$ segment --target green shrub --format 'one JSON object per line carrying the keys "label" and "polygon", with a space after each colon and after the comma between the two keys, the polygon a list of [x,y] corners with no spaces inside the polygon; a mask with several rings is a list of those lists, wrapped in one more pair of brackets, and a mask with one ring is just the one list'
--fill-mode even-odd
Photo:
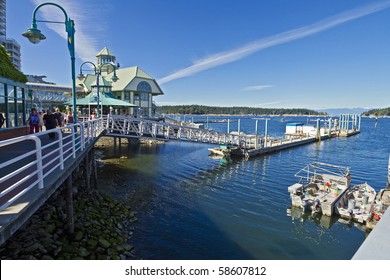
{"label": "green shrub", "polygon": [[9,55],[6,50],[4,46],[0,45],[0,77],[3,77],[12,80],[16,82],[26,83],[27,82],[27,78],[23,73],[16,69],[16,68],[10,60]]}

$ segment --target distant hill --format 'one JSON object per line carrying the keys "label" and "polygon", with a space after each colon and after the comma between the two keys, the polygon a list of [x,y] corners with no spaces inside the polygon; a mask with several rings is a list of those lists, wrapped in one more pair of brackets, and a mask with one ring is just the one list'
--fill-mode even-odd
{"label": "distant hill", "polygon": [[236,107],[219,107],[215,106],[195,105],[178,105],[174,106],[160,106],[161,113],[168,114],[206,114],[245,115],[281,115],[285,114],[294,115],[321,115],[324,114],[313,110],[302,108],[285,109],[275,108],[270,108]]}
{"label": "distant hill", "polygon": [[378,109],[372,109],[364,112],[364,115],[367,116],[373,115],[378,116],[390,116],[390,107],[386,108]]}
{"label": "distant hill", "polygon": [[337,116],[341,114],[363,114],[361,113],[366,112],[371,109],[365,108],[335,108],[333,109],[318,109],[319,112],[326,112],[328,115],[333,116]]}

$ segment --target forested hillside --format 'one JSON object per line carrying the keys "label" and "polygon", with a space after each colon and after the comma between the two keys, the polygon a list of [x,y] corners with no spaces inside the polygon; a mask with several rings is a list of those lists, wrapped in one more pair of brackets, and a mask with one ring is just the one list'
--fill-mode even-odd
{"label": "forested hillside", "polygon": [[367,116],[371,115],[380,116],[390,116],[390,107],[386,108],[380,109],[372,109],[363,113],[363,115]]}
{"label": "forested hillside", "polygon": [[179,105],[175,106],[161,106],[161,113],[168,114],[211,114],[234,115],[281,115],[285,114],[296,115],[325,115],[326,113],[316,111],[302,108],[285,109],[277,108],[265,108],[243,107],[219,107],[215,106],[193,105]]}

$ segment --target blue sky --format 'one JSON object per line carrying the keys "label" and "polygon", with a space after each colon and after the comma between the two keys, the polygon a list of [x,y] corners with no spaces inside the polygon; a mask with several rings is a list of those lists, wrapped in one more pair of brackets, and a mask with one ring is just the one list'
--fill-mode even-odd
{"label": "blue sky", "polygon": [[[95,61],[95,54],[106,46],[116,55],[121,67],[138,66],[157,80],[166,95],[154,99],[160,105],[196,104],[222,106],[244,106],[274,108],[308,108],[313,109],[353,107],[381,108],[390,106],[390,1],[336,0],[156,0],[131,1],[74,0],[53,1],[67,10],[69,17],[75,21],[76,35],[76,73],[83,61]],[[65,39],[66,33],[63,25],[38,23],[38,27],[48,38],[35,46],[21,35],[31,24],[32,13],[37,4],[49,1],[29,0],[8,0],[7,5],[7,36],[16,39],[22,46],[22,71],[27,74],[47,75],[47,80],[62,84],[71,84],[70,58]],[[63,20],[60,10],[45,6],[38,11],[37,18]]]}

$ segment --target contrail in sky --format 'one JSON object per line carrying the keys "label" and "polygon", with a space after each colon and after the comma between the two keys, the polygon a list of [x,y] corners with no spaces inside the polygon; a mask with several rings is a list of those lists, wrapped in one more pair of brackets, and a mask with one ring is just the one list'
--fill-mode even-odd
{"label": "contrail in sky", "polygon": [[[84,61],[95,61],[95,55],[100,50],[103,38],[96,36],[91,36],[91,30],[93,30],[93,34],[105,34],[107,30],[105,30],[105,24],[96,25],[94,21],[97,18],[104,19],[103,14],[100,18],[98,10],[102,10],[106,11],[109,7],[107,3],[102,8],[101,6],[97,9],[93,8],[92,4],[84,3],[87,1],[67,0],[57,0],[56,3],[64,8],[69,18],[75,21],[75,50],[77,57]],[[63,12],[59,9],[50,5],[48,5],[41,8],[37,13],[37,19],[60,21],[65,20]],[[47,27],[54,31],[66,40],[67,40],[67,36],[64,25],[58,24],[47,24]],[[31,0],[34,4],[38,5],[48,1],[42,0]],[[90,11],[95,10],[93,19],[91,21]],[[101,2],[99,5],[103,5]]]}
{"label": "contrail in sky", "polygon": [[159,84],[163,84],[177,79],[193,75],[202,71],[235,61],[243,58],[261,50],[309,36],[337,26],[346,22],[374,13],[386,9],[390,7],[390,1],[387,1],[370,5],[348,11],[322,20],[310,25],[284,32],[265,38],[259,40],[239,48],[232,50],[218,53],[197,61],[192,65],[186,68],[180,70],[172,74],[158,80]]}

